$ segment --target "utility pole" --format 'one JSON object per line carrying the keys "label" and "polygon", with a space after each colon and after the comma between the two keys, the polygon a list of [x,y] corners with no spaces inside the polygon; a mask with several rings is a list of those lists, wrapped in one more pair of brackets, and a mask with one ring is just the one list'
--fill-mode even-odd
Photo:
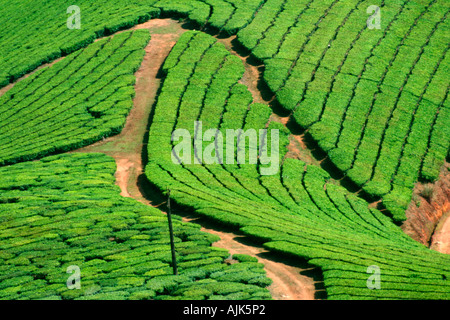
{"label": "utility pole", "polygon": [[168,206],[168,210],[167,214],[169,226],[170,238],[171,249],[172,257],[173,273],[174,275],[178,275],[177,266],[176,255],[175,250],[174,239],[172,221],[171,214],[170,195],[170,190],[168,190],[168,203],[167,201]]}

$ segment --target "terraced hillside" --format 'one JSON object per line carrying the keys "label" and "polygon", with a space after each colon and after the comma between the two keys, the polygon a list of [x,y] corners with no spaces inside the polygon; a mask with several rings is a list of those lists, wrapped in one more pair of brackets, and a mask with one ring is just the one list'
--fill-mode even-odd
{"label": "terraced hillside", "polygon": [[[323,150],[327,152],[332,162],[371,197],[383,197],[383,203],[397,220],[405,220],[404,212],[411,199],[411,190],[419,178],[432,181],[438,177],[440,169],[447,155],[450,142],[448,133],[449,113],[448,109],[449,23],[448,19],[449,5],[447,1],[397,1],[380,4],[383,20],[381,29],[368,29],[364,22],[367,17],[365,10],[370,4],[366,1],[331,1],[311,2],[303,1],[289,11],[277,1],[272,1],[273,6],[267,6],[266,26],[255,21],[251,25],[238,33],[239,39],[258,58],[265,62],[267,67],[265,79],[284,108],[292,112],[295,121],[309,132]],[[288,5],[299,1],[284,1]]]}
{"label": "terraced hillside", "polygon": [[[167,276],[169,266],[166,230],[159,212],[120,197],[112,179],[114,168],[111,158],[97,154],[55,156],[32,162],[45,156],[74,150],[120,132],[133,105],[135,76],[150,36],[142,30],[115,33],[156,17],[186,18],[190,27],[201,30],[184,33],[161,68],[163,81],[152,115],[148,137],[145,174],[148,180],[164,193],[168,188],[177,204],[247,234],[273,252],[304,259],[322,270],[328,299],[450,299],[450,258],[414,241],[399,229],[417,181],[435,181],[450,151],[450,106],[448,102],[448,13],[450,5],[446,0],[389,1],[335,0],[211,0],[79,1],[82,29],[71,29],[66,26],[68,1],[44,1],[2,1],[0,41],[0,89],[46,63],[65,57],[53,65],[43,68],[15,84],[0,97],[0,220],[0,296],[5,299],[32,298],[157,299],[180,298],[269,298],[265,287],[270,283],[259,264],[244,262],[229,267],[222,262],[229,254],[209,247],[214,240],[188,224],[177,223],[177,238],[183,267],[180,277]],[[207,34],[236,35],[236,41],[264,66],[263,81],[291,121],[318,145],[338,172],[362,191],[354,195],[337,183],[325,170],[285,156],[291,132],[284,124],[273,121],[273,110],[268,104],[254,103],[250,90],[240,81],[244,73],[243,61],[229,52],[216,38]],[[69,262],[67,252],[74,253],[80,263],[88,265],[88,290],[82,292],[66,291],[64,268]],[[182,142],[172,137],[177,128],[193,137],[209,129],[217,129],[207,143],[188,143],[193,153],[173,154]],[[243,131],[268,129],[267,140],[256,150],[247,147]],[[382,274],[381,289],[371,290],[367,285],[369,266],[378,266]],[[379,5],[381,16],[380,29],[367,28],[368,6]],[[238,147],[229,155],[220,143],[231,129],[236,134]],[[387,210],[379,211],[367,202],[380,200]],[[100,254],[92,255],[96,240],[104,246]],[[226,161],[245,152],[239,164]],[[162,254],[147,264],[154,249]],[[271,136],[271,129],[279,129],[279,137]],[[131,258],[136,264],[124,266]]]}
{"label": "terraced hillside", "polygon": [[[8,26],[3,32],[2,60],[0,64],[0,87],[16,79],[44,63],[83,47],[97,38],[129,27],[157,16],[188,17],[200,26],[205,25],[215,30],[230,34],[237,33],[239,41],[266,65],[265,79],[285,109],[291,111],[295,121],[309,133],[328,154],[332,162],[371,197],[384,199],[384,204],[397,221],[405,220],[404,212],[411,198],[411,190],[418,179],[435,180],[448,153],[448,85],[446,77],[448,69],[448,2],[443,0],[379,2],[383,17],[380,29],[368,29],[366,23],[368,16],[366,9],[373,4],[366,1],[309,1],[305,0],[189,1],[174,0],[148,2],[129,1],[126,6],[120,1],[96,1],[94,6],[80,0],[79,6],[83,11],[83,29],[70,30],[59,21],[67,20],[66,10],[70,5],[67,1],[50,2],[24,16],[21,11],[27,7],[25,3],[15,1],[5,4],[0,22]],[[42,18],[41,11],[45,13],[48,22],[36,28],[28,27]],[[6,41],[6,36],[15,28],[23,31]],[[16,50],[22,46],[27,50]]]}
{"label": "terraced hillside", "polygon": [[[198,32],[185,33],[167,59],[163,69],[167,74],[157,103],[149,136],[149,163],[146,168],[147,177],[163,190],[170,189],[173,197],[178,203],[194,208],[197,213],[239,229],[248,235],[262,241],[267,248],[287,254],[305,258],[322,269],[328,298],[338,299],[349,298],[382,298],[437,299],[450,297],[450,286],[448,282],[450,257],[431,251],[408,237],[392,221],[377,210],[368,208],[368,203],[331,182],[329,174],[321,169],[293,159],[285,159],[278,175],[261,175],[265,165],[225,164],[225,149],[216,146],[215,163],[201,165],[172,163],[171,159],[173,144],[172,133],[177,128],[191,128],[192,137],[197,129],[192,127],[193,122],[200,119],[205,128],[217,128],[225,135],[228,128],[257,129],[279,127],[279,123],[269,122],[270,111],[267,106],[250,104],[249,93],[237,81],[242,77],[243,69],[242,63],[211,37]],[[367,285],[367,268],[376,264],[382,271],[385,278],[381,290],[368,290]],[[192,158],[204,154],[208,146],[201,150],[197,149]],[[268,154],[272,152],[270,140],[267,147]],[[243,144],[245,137],[240,137],[241,147],[245,148]],[[251,151],[247,146],[247,158]]]}
{"label": "terraced hillside", "polygon": [[[138,299],[246,299],[250,298],[267,299],[271,296],[265,287],[272,282],[265,275],[262,265],[254,262],[248,257],[238,257],[245,262],[229,265],[224,262],[230,255],[226,250],[210,247],[217,237],[199,231],[195,225],[174,221],[174,230],[179,276],[173,275],[167,218],[158,210],[119,195],[120,191],[114,183],[115,163],[113,159],[102,154],[73,154],[45,158],[36,162],[29,162],[0,169],[1,182],[0,215],[0,299]],[[82,272],[81,290],[69,290],[66,284],[68,278],[67,267],[76,265]]]}
{"label": "terraced hillside", "polygon": [[19,83],[1,97],[0,103],[1,123],[0,133],[2,140],[0,155],[0,164],[9,164],[44,156],[52,153],[72,150],[95,142],[105,137],[119,133],[125,124],[126,117],[133,106],[134,88],[135,78],[134,74],[141,64],[144,53],[143,49],[149,41],[149,33],[143,30],[128,32],[103,39],[70,55],[50,68],[44,68]]}

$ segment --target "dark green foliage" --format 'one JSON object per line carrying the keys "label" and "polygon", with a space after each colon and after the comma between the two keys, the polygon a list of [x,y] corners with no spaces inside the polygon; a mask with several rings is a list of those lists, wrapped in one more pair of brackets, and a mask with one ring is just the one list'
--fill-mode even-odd
{"label": "dark green foliage", "polygon": [[258,261],[256,257],[254,257],[242,254],[234,254],[232,257],[232,258],[241,262],[256,262]]}

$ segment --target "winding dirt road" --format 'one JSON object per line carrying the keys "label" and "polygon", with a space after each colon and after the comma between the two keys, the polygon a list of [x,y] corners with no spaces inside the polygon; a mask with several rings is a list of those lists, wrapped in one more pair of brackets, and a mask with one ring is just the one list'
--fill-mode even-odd
{"label": "winding dirt road", "polygon": [[[73,152],[101,152],[111,156],[116,160],[117,170],[115,175],[117,184],[121,189],[121,195],[135,199],[147,205],[158,207],[158,203],[154,203],[142,192],[141,179],[144,173],[142,154],[145,150],[144,141],[148,126],[148,121],[161,81],[158,74],[161,66],[179,37],[186,31],[178,22],[168,19],[153,19],[132,29],[140,29],[145,28],[150,30],[152,35],[151,41],[145,49],[146,53],[143,63],[136,74],[136,78],[134,106],[129,115],[125,126],[120,134]],[[256,257],[263,264],[268,276],[273,282],[269,289],[274,299],[285,300],[301,300],[314,299],[316,294],[315,283],[319,282],[308,276],[300,274],[309,272],[313,269],[308,267],[303,269],[277,260],[263,248],[242,243],[243,237],[232,233],[202,227],[202,230],[219,236],[221,240],[213,244],[213,246],[225,248],[232,254],[245,254]],[[257,90],[259,75],[257,68],[246,63],[246,72],[242,81],[249,85],[256,101],[265,102]],[[195,218],[186,217],[182,219],[187,222],[198,223]],[[227,42],[231,47],[231,40],[219,40],[227,46]],[[245,63],[245,58],[241,58]]]}

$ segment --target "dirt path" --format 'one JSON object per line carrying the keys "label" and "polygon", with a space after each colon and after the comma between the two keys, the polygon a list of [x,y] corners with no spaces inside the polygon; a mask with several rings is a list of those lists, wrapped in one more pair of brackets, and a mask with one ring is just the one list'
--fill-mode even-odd
{"label": "dirt path", "polygon": [[[147,205],[158,206],[160,203],[153,203],[142,191],[139,178],[143,176],[144,170],[142,160],[142,153],[144,149],[144,137],[147,131],[149,118],[161,81],[158,77],[160,67],[179,37],[187,30],[183,29],[180,24],[173,20],[167,19],[155,19],[134,28],[148,28],[152,34],[152,39],[147,47],[143,63],[136,74],[136,78],[134,106],[129,115],[125,126],[120,134],[73,152],[101,152],[112,156],[116,161],[117,166],[116,177],[116,184],[120,187],[122,196],[133,198]],[[240,253],[257,257],[260,262],[264,264],[268,277],[274,281],[269,289],[274,299],[287,300],[297,300],[314,299],[315,291],[314,279],[299,273],[308,271],[307,269],[303,269],[270,259],[266,256],[268,252],[264,248],[247,245],[238,241],[241,237],[234,234],[202,227],[203,231],[218,235],[222,239],[212,245],[227,249],[232,254]],[[245,63],[247,70],[242,81],[250,87],[256,102],[265,102],[257,88],[259,76],[258,68]],[[229,43],[226,47],[231,48],[231,39],[219,41]],[[193,218],[183,218],[184,221],[193,222]],[[240,58],[245,62],[245,58]]]}
{"label": "dirt path", "polygon": [[[256,257],[260,263],[264,264],[264,268],[268,277],[274,282],[268,288],[272,295],[273,299],[278,300],[311,300],[315,299],[315,281],[310,277],[305,276],[300,273],[310,270],[303,269],[280,262],[278,262],[264,257],[268,254],[267,250],[261,247],[247,245],[238,240],[245,238],[244,237],[230,233],[215,230],[203,227],[201,230],[218,236],[222,239],[215,243],[214,246],[226,249],[232,254],[244,254]],[[191,219],[184,220],[191,222]]]}
{"label": "dirt path", "polygon": [[252,93],[254,103],[270,103],[275,97],[271,94],[263,95],[260,85],[262,79],[262,75],[261,71],[263,67],[262,65],[254,65],[249,63],[250,56],[246,53],[238,52],[238,48],[235,47],[236,36],[231,36],[231,37],[224,39],[217,38],[218,42],[222,43],[230,53],[240,58],[244,64],[245,70],[243,77],[239,82],[247,86],[248,90]]}
{"label": "dirt path", "polygon": [[163,63],[178,39],[186,30],[182,29],[176,21],[168,19],[155,19],[134,27],[133,29],[150,29],[152,36],[151,41],[145,49],[146,53],[140,68],[135,75],[136,75],[134,106],[128,117],[124,128],[120,134],[103,140],[84,148],[79,149],[73,152],[101,152],[109,155],[115,158],[117,163],[117,171],[116,173],[117,183],[121,188],[123,196],[130,197],[138,197],[138,189],[133,182],[137,177],[143,173],[142,156],[141,156],[144,145],[144,138],[146,134],[148,126],[148,120],[160,86],[161,80],[158,76],[160,68]]}
{"label": "dirt path", "polygon": [[130,169],[136,166],[137,165],[127,159],[121,158],[117,158],[119,159],[116,159],[117,168],[115,176],[116,178],[116,183],[121,189],[121,196],[130,198],[132,197],[128,190],[127,185],[128,187],[128,181],[130,178]]}

